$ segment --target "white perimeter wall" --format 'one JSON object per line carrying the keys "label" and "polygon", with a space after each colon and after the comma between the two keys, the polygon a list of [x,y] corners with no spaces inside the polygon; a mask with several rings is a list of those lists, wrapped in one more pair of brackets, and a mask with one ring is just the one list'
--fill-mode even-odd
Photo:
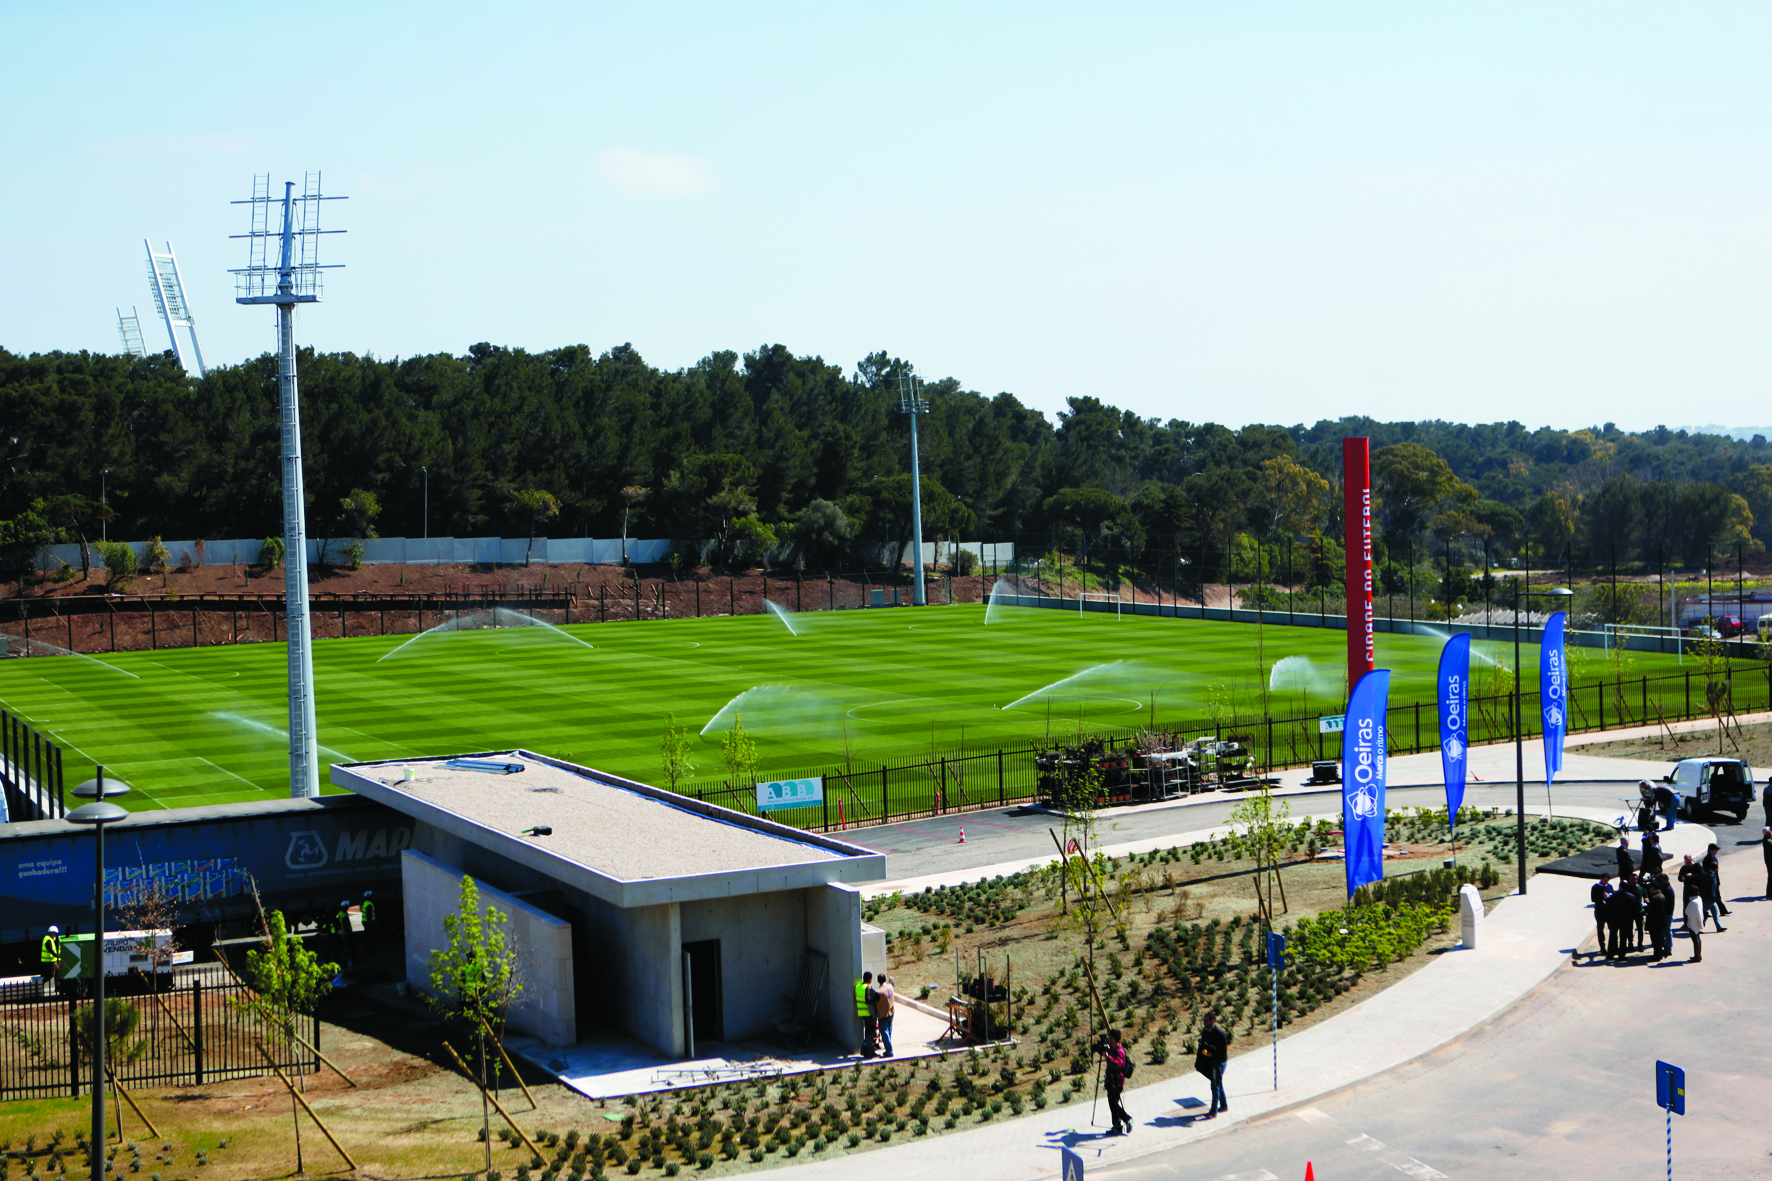
{"label": "white perimeter wall", "polygon": [[[510,1011],[509,1025],[552,1045],[570,1045],[577,1041],[575,997],[570,924],[482,882],[475,880],[482,906],[496,907],[507,919],[507,936],[517,952],[523,989]],[[464,874],[410,848],[401,854],[405,935],[406,978],[409,986],[431,991],[429,956],[448,945],[442,919],[458,910]]]}

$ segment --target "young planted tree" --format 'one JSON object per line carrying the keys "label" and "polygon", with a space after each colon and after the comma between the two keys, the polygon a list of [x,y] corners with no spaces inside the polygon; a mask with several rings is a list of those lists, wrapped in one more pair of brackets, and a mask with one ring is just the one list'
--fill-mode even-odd
{"label": "young planted tree", "polygon": [[729,776],[729,786],[742,782],[754,786],[756,781],[757,750],[754,742],[742,726],[741,716],[735,715],[733,726],[722,738],[722,759]]}
{"label": "young planted tree", "polygon": [[508,918],[495,906],[487,905],[482,910],[475,881],[464,875],[457,912],[443,918],[446,946],[431,951],[429,963],[432,991],[428,999],[435,1009],[472,1027],[475,1032],[483,1118],[482,1139],[486,1146],[486,1166],[491,1169],[491,1135],[486,1093],[489,1062],[487,1036],[500,1036],[510,1005],[522,991],[517,950],[507,933]]}
{"label": "young planted tree", "polygon": [[691,757],[691,742],[687,735],[686,728],[678,725],[672,713],[661,741],[661,766],[670,791],[676,792],[680,783],[694,774],[695,765]]}
{"label": "young planted tree", "polygon": [[1277,886],[1282,910],[1288,909],[1280,876],[1280,853],[1290,829],[1289,804],[1283,800],[1275,800],[1270,790],[1264,786],[1259,792],[1242,798],[1232,809],[1229,821],[1241,834],[1254,853],[1257,865],[1256,878],[1258,906],[1262,920],[1271,930],[1275,915],[1273,894]]}
{"label": "young planted tree", "polygon": [[97,547],[107,572],[105,590],[113,592],[120,592],[128,589],[138,575],[138,561],[132,546],[119,542],[99,541]]}
{"label": "young planted tree", "polygon": [[[247,953],[245,973],[255,995],[233,1001],[236,1008],[257,1018],[275,1035],[280,1049],[286,1056],[297,1035],[296,1029],[299,1016],[313,1013],[340,970],[336,963],[323,963],[289,930],[282,912],[274,910],[265,915],[265,946]],[[292,1117],[294,1124],[298,1173],[301,1169],[300,1112],[292,1090]]]}

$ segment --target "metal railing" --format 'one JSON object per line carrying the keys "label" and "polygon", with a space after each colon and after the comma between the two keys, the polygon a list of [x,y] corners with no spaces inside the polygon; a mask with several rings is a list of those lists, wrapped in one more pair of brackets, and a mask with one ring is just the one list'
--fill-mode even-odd
{"label": "metal railing", "polygon": [[[134,1031],[107,1054],[120,1085],[201,1086],[221,1080],[255,1077],[271,1073],[257,1047],[261,1042],[285,1071],[317,1072],[318,1054],[280,1035],[270,1024],[231,1003],[252,994],[236,985],[209,985],[193,979],[188,986],[160,993],[107,998],[134,1006],[140,1015]],[[81,1034],[81,1015],[92,1008],[89,1000],[62,998],[0,1006],[0,1100],[90,1094],[92,1063]],[[321,1045],[318,1016],[299,1016],[297,1031],[313,1048]]]}

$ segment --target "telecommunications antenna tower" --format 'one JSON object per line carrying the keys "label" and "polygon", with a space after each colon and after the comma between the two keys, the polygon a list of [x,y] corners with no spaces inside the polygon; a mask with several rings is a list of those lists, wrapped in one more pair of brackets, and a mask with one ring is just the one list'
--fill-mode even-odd
{"label": "telecommunications antenna tower", "polygon": [[923,397],[923,383],[907,368],[899,374],[897,381],[900,399],[896,409],[909,417],[910,427],[912,496],[913,568],[913,605],[926,606],[925,573],[922,552],[923,541],[917,423],[918,416],[929,412],[929,401]]}
{"label": "telecommunications antenna tower", "polygon": [[137,358],[145,358],[147,353],[140,326],[137,310],[132,306],[131,312],[126,315],[117,309],[119,331],[124,351],[127,355]]}
{"label": "telecommunications antenna tower", "polygon": [[[194,324],[184,292],[175,254],[169,241],[164,253],[156,253],[149,240],[144,239],[151,290],[158,312],[166,324],[173,352],[186,372],[191,371],[193,359],[199,377],[206,376]],[[191,358],[187,359],[178,331],[182,327],[189,337]]]}
{"label": "telecommunications antenna tower", "polygon": [[254,176],[254,198],[232,203],[251,205],[250,233],[230,236],[249,240],[248,266],[229,272],[236,276],[237,304],[268,304],[276,307],[279,345],[279,416],[281,427],[280,459],[285,551],[290,771],[291,797],[317,797],[320,793],[317,758],[318,747],[308,595],[301,438],[294,330],[295,305],[319,302],[323,267],[317,260],[320,234],[344,232],[319,229],[320,202],[343,198],[321,197],[320,172],[304,174],[303,193],[298,197],[289,181],[281,197],[272,197],[270,175]]}

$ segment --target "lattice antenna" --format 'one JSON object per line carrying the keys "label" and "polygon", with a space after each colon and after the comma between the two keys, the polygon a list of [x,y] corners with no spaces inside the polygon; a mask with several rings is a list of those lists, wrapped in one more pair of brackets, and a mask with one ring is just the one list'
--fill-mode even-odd
{"label": "lattice antenna", "polygon": [[232,203],[252,206],[250,233],[231,237],[248,239],[248,265],[229,272],[236,276],[236,302],[246,304],[279,304],[319,302],[322,294],[322,271],[343,266],[318,262],[321,235],[346,232],[320,228],[320,202],[347,198],[322,196],[320,172],[305,173],[301,195],[294,194],[294,182],[286,182],[283,196],[271,196],[269,176],[254,176],[254,197]]}
{"label": "lattice antenna", "polygon": [[280,470],[283,500],[288,670],[290,796],[319,796],[318,747],[309,605],[300,417],[294,333],[295,305],[320,301],[323,265],[318,262],[320,236],[328,232],[319,227],[320,201],[343,199],[322,196],[319,172],[305,174],[300,196],[296,195],[294,182],[285,182],[283,195],[273,198],[270,176],[254,176],[252,199],[235,203],[251,206],[250,233],[232,237],[248,239],[248,266],[235,270],[238,304],[270,304],[276,308],[279,343],[279,413],[281,428]]}
{"label": "lattice antenna", "polygon": [[922,554],[923,536],[921,506],[920,472],[917,421],[919,416],[929,412],[929,401],[923,397],[923,384],[906,365],[898,375],[897,386],[899,394],[898,412],[908,415],[910,424],[913,534],[913,604],[920,607],[926,604],[925,572]]}
{"label": "lattice antenna", "polygon": [[126,315],[117,309],[119,333],[124,351],[127,355],[138,358],[146,358],[147,352],[140,326],[137,310],[132,306],[131,312]]}
{"label": "lattice antenna", "polygon": [[[144,239],[151,290],[157,310],[167,327],[172,349],[181,365],[189,372],[194,364],[199,377],[204,376],[205,372],[193,319],[184,292],[175,254],[169,241],[164,252],[156,252],[149,241]],[[179,334],[181,327],[189,338],[189,357]]]}

